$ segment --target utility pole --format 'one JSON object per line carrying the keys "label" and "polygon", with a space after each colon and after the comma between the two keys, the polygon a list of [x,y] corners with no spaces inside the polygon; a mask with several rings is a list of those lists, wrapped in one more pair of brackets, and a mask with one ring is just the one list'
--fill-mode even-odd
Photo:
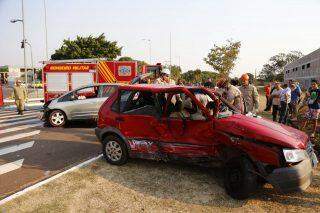
{"label": "utility pole", "polygon": [[22,6],[22,18],[23,34],[23,40],[22,42],[23,46],[24,62],[24,66],[25,78],[25,82],[26,90],[28,90],[28,80],[26,62],[26,53],[25,44],[26,40],[25,35],[25,26],[24,11],[24,0],[21,0]]}
{"label": "utility pole", "polygon": [[170,33],[170,39],[169,44],[170,48],[169,46],[170,50],[170,60],[169,58],[170,64],[170,70],[171,72],[172,61],[171,57],[172,59],[172,49],[171,36],[171,31]]}
{"label": "utility pole", "polygon": [[46,60],[48,60],[48,44],[47,29],[47,17],[46,4],[46,0],[43,0],[44,8],[44,14],[45,30],[45,40],[46,56]]}
{"label": "utility pole", "polygon": [[24,43],[28,45],[30,49],[30,51],[31,59],[30,57],[31,62],[31,66],[33,73],[33,87],[34,91],[35,91],[37,92],[37,96],[38,98],[38,93],[36,90],[35,85],[35,70],[33,62],[33,56],[32,47],[30,43],[26,41],[26,42]]}

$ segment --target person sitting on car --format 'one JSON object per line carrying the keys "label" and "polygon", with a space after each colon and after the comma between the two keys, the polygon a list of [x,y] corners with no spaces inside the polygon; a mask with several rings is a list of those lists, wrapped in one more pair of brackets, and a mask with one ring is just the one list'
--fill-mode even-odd
{"label": "person sitting on car", "polygon": [[190,116],[190,115],[184,108],[183,102],[181,100],[177,100],[174,107],[174,113],[173,111],[170,115],[170,118],[189,118]]}

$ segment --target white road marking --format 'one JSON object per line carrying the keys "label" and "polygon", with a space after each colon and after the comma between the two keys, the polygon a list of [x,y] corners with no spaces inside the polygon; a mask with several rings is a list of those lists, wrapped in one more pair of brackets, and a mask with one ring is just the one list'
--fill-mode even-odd
{"label": "white road marking", "polygon": [[25,133],[17,134],[12,136],[8,136],[6,137],[0,138],[0,143],[4,143],[10,141],[20,139],[22,138],[36,135],[40,133],[40,130],[38,130],[34,131]]}
{"label": "white road marking", "polygon": [[7,128],[3,130],[0,130],[0,135],[3,134],[12,132],[17,131],[24,130],[30,128],[41,126],[43,125],[43,122],[38,122],[40,123],[30,124],[24,125],[11,128]]}
{"label": "white road marking", "polygon": [[6,115],[5,113],[5,116],[1,116],[0,114],[0,120],[11,118],[21,118],[26,117],[32,115],[36,116],[39,114],[36,112],[31,112],[29,113],[24,113],[24,115],[19,115],[15,114],[11,115]]}
{"label": "white road marking", "polygon": [[20,168],[22,166],[24,159],[21,159],[19,160],[5,164],[1,165],[0,168],[0,175],[7,173]]}
{"label": "white road marking", "polygon": [[29,118],[35,118],[39,115],[25,115],[27,116],[20,117],[16,116],[13,118],[6,119],[2,120],[0,118],[0,123],[5,123],[13,121],[17,121],[22,120]]}
{"label": "white road marking", "polygon": [[80,168],[89,164],[92,162],[97,160],[101,158],[102,156],[102,154],[88,160],[73,167],[67,170],[57,174],[49,178],[35,184],[7,197],[1,200],[0,201],[0,206],[6,203],[7,202],[12,200],[26,193],[50,182],[70,172]]}
{"label": "white road marking", "polygon": [[0,156],[3,155],[8,154],[10,153],[19,151],[24,149],[31,148],[34,144],[35,141],[32,141],[25,143],[6,147],[5,147],[1,149],[0,150]]}
{"label": "white road marking", "polygon": [[0,111],[0,116],[3,115],[13,114],[13,113],[17,114],[17,112],[7,111]]}
{"label": "white road marking", "polygon": [[19,124],[29,124],[33,123],[38,122],[41,120],[37,118],[36,119],[32,119],[20,121],[12,122],[8,123],[0,124],[0,128],[5,127],[13,126]]}

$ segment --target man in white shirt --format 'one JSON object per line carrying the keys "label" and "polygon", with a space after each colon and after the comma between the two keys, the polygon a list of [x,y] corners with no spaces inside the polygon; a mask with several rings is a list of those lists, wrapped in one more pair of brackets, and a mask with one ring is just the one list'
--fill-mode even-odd
{"label": "man in white shirt", "polygon": [[280,96],[281,92],[283,89],[281,88],[281,84],[279,82],[275,82],[274,88],[270,96],[270,98],[272,101],[272,111],[273,121],[276,121],[279,113],[280,107]]}
{"label": "man in white shirt", "polygon": [[281,123],[286,124],[288,112],[288,106],[291,101],[291,90],[288,86],[288,84],[284,84],[283,86],[283,90],[280,93],[280,112],[279,123]]}

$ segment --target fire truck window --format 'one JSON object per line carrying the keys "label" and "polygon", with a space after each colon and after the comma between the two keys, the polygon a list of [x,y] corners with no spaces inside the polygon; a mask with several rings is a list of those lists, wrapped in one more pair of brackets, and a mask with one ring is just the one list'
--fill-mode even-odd
{"label": "fire truck window", "polygon": [[102,85],[104,86],[100,86],[99,93],[99,97],[106,98],[110,97],[115,91],[116,90],[114,86],[106,85]]}
{"label": "fire truck window", "polygon": [[71,78],[72,85],[72,89],[75,89],[79,87],[91,84],[94,82],[93,77],[93,73],[72,73]]}
{"label": "fire truck window", "polygon": [[47,82],[47,91],[50,92],[61,92],[68,91],[68,74],[66,73],[48,73],[46,74]]}

